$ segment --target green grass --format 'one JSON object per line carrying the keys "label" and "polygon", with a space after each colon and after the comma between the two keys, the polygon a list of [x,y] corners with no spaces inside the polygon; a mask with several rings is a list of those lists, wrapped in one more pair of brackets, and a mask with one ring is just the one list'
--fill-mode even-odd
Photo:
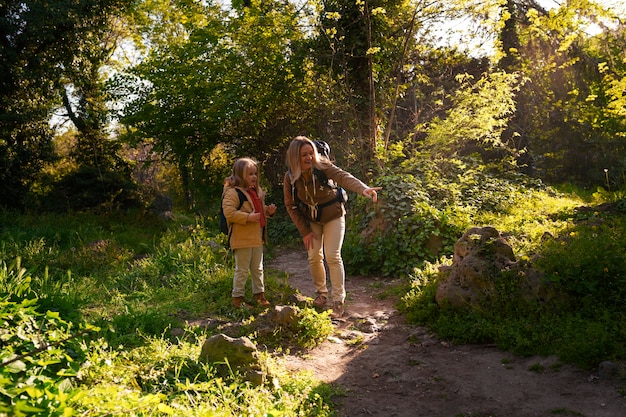
{"label": "green grass", "polygon": [[[206,319],[219,323],[241,323],[231,336],[248,336],[259,346],[270,349],[310,348],[324,340],[333,330],[330,318],[313,310],[303,309],[295,329],[278,329],[270,335],[256,330],[267,325],[266,312],[257,308],[247,311],[232,309],[230,297],[234,264],[231,252],[225,248],[224,236],[217,233],[201,218],[178,216],[175,222],[165,223],[139,213],[116,214],[111,217],[86,214],[38,216],[4,212],[0,214],[0,291],[2,328],[11,349],[3,349],[1,361],[11,360],[15,354],[32,352],[41,341],[57,343],[56,348],[44,357],[26,355],[25,359],[0,371],[3,388],[0,398],[0,413],[31,415],[109,415],[113,416],[176,415],[203,416],[263,415],[332,416],[330,398],[334,391],[310,376],[284,372],[268,358],[272,376],[267,384],[256,388],[234,374],[229,378],[218,377],[212,368],[198,363],[199,351],[205,338],[220,330],[219,326],[189,327],[187,321]],[[267,296],[276,302],[284,301],[293,290],[288,288],[284,275],[266,272]],[[32,389],[25,389],[25,380],[39,380]],[[20,311],[23,321],[15,321],[16,311]],[[89,333],[80,333],[85,326],[91,326]],[[15,330],[15,337],[9,338],[9,329]]]}

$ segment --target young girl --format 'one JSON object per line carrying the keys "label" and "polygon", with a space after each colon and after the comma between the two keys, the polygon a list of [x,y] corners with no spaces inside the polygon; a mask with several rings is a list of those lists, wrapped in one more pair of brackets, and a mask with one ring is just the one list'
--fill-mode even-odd
{"label": "young girl", "polygon": [[[315,306],[322,307],[326,305],[328,294],[324,256],[327,264],[332,290],[332,318],[338,318],[343,315],[345,295],[345,274],[341,251],[345,230],[345,214],[343,190],[335,186],[339,186],[376,201],[379,187],[370,187],[349,173],[332,164],[327,155],[320,155],[314,143],[305,136],[297,136],[291,143],[287,151],[286,161],[288,168],[284,178],[284,204],[292,220],[301,234],[305,248],[308,252],[308,261],[317,296],[313,302]],[[329,152],[328,144],[322,143],[325,154]]]}
{"label": "young girl", "polygon": [[[277,207],[273,204],[266,206],[264,200],[265,194],[258,183],[259,175],[258,166],[256,162],[249,158],[240,158],[234,162],[231,176],[225,180],[222,202],[223,211],[229,226],[229,244],[234,253],[235,263],[232,296],[232,303],[234,307],[238,308],[246,305],[244,298],[248,272],[252,278],[252,289],[255,302],[260,306],[265,307],[271,305],[265,297],[263,267],[263,245],[266,240],[266,219],[274,214]],[[242,191],[246,198],[241,205],[238,190]]]}

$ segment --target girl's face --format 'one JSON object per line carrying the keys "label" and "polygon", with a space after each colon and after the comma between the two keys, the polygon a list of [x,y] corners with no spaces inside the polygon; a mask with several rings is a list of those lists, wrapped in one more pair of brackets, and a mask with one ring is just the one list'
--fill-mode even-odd
{"label": "girl's face", "polygon": [[302,171],[304,172],[308,171],[312,168],[313,164],[314,156],[314,151],[312,145],[306,144],[301,147],[300,154],[300,166]]}
{"label": "girl's face", "polygon": [[246,168],[245,179],[246,182],[248,187],[256,187],[258,178],[257,167],[253,165],[251,165]]}

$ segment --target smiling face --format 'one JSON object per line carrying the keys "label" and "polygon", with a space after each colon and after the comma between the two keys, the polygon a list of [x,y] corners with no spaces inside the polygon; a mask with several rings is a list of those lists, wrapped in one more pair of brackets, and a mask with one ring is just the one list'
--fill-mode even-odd
{"label": "smiling face", "polygon": [[312,145],[306,144],[301,147],[300,152],[300,165],[302,172],[306,172],[311,170],[315,156],[314,151]]}
{"label": "smiling face", "polygon": [[255,187],[257,186],[258,176],[258,172],[257,167],[253,165],[249,165],[246,169],[245,174],[245,180],[248,187]]}

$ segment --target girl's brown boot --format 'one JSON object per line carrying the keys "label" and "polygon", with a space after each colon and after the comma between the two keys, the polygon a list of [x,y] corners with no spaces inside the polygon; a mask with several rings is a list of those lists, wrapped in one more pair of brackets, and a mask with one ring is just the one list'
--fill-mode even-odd
{"label": "girl's brown boot", "polygon": [[262,293],[254,294],[254,298],[256,302],[259,306],[266,307],[270,306],[270,302],[266,299],[264,292],[260,292]]}
{"label": "girl's brown boot", "polygon": [[245,308],[249,307],[246,302],[245,303],[244,297],[233,297],[232,299],[232,303],[233,307],[238,308],[244,307]]}

